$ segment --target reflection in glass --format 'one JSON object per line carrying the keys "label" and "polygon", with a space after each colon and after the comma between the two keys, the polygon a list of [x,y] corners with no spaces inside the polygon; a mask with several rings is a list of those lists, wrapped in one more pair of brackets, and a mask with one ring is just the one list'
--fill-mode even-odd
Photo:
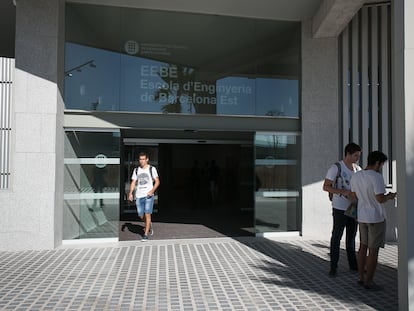
{"label": "reflection in glass", "polygon": [[265,232],[284,231],[298,231],[300,222],[299,219],[300,204],[299,195],[299,173],[300,171],[298,166],[300,153],[299,149],[298,136],[294,135],[266,134],[257,133],[255,139],[255,149],[256,153],[255,168],[256,189],[255,202],[255,227],[257,232],[261,233]]}
{"label": "reflection in glass", "polygon": [[119,132],[90,132],[68,131],[65,138],[65,160],[64,183],[64,200],[63,239],[99,238],[118,237],[119,205],[119,184],[120,180],[119,159],[120,138]]}
{"label": "reflection in glass", "polygon": [[[232,17],[109,7],[68,3],[67,10],[65,65],[65,103],[67,109],[164,113],[272,116],[283,117],[299,117],[300,41],[300,22],[269,21]],[[105,16],[111,27],[103,23],[102,19],[87,18],[91,16]]]}

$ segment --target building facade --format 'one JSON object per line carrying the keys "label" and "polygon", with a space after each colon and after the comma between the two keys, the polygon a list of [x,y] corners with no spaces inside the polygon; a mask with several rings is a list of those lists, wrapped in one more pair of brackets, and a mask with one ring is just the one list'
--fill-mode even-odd
{"label": "building facade", "polygon": [[184,1],[176,4],[170,1],[52,0],[16,0],[3,5],[2,11],[14,25],[1,42],[9,42],[1,52],[1,101],[0,208],[1,214],[0,244],[3,251],[57,248],[64,241],[96,239],[123,240],[120,222],[134,214],[134,208],[126,199],[130,176],[140,151],[146,151],[160,173],[162,185],[157,195],[156,212],[161,218],[173,215],[198,215],[192,221],[213,213],[230,219],[244,229],[242,235],[270,236],[291,234],[329,239],[331,227],[330,204],[321,186],[328,166],[342,157],[343,147],[349,140],[361,144],[365,157],[369,150],[382,149],[391,159],[382,172],[389,188],[398,192],[398,202],[389,207],[388,239],[399,241],[399,263],[400,305],[403,310],[414,306],[411,263],[414,246],[409,240],[412,217],[408,204],[412,198],[413,167],[410,118],[413,114],[411,90],[412,38],[406,18],[414,9],[407,1],[367,1],[311,0],[242,2],[229,0],[218,2]]}

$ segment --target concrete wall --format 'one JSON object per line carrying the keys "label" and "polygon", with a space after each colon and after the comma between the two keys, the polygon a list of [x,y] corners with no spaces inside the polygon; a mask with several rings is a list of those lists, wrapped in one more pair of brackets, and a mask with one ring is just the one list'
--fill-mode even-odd
{"label": "concrete wall", "polygon": [[334,38],[312,39],[311,28],[311,22],[307,21],[302,24],[302,160],[302,198],[303,220],[302,228],[303,236],[329,239],[332,228],[331,206],[327,193],[322,190],[323,181],[327,170],[331,164],[338,160],[339,152],[343,147],[338,144],[339,131],[338,114],[338,40]]}
{"label": "concrete wall", "polygon": [[0,250],[47,249],[52,249],[61,243],[61,231],[63,196],[63,101],[59,87],[63,78],[64,0],[18,0],[17,4],[15,57],[16,63],[13,88],[12,135],[12,145],[11,170],[12,180],[10,189],[0,193]]}
{"label": "concrete wall", "polygon": [[414,25],[412,18],[414,11],[414,2],[409,0],[393,1],[393,19],[395,23],[393,31],[394,38],[393,57],[393,120],[395,128],[395,145],[397,165],[398,238],[399,242],[398,270],[399,310],[414,310],[414,228],[413,224],[414,216],[413,204],[414,200],[414,126],[413,121],[414,117]]}

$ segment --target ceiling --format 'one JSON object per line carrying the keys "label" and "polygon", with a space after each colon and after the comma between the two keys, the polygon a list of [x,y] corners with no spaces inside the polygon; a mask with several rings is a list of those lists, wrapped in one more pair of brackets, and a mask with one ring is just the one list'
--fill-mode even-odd
{"label": "ceiling", "polygon": [[89,4],[135,8],[152,9],[156,9],[181,12],[202,13],[207,14],[233,16],[268,19],[273,20],[302,21],[312,18],[321,4],[322,0],[207,0],[177,0],[173,1],[169,0],[67,0],[67,2]]}

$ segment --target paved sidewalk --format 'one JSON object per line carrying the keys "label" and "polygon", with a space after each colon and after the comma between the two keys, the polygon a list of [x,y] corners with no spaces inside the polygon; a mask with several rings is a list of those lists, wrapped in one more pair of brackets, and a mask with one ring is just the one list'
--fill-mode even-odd
{"label": "paved sidewalk", "polygon": [[222,238],[198,240],[168,240],[143,242],[139,241],[120,242],[109,245],[69,246],[49,251],[0,252],[0,310],[192,310],[398,310],[397,291],[397,245],[387,245],[380,252],[376,281],[386,288],[381,292],[371,292],[357,285],[357,273],[348,271],[344,251],[342,251],[337,278],[329,278],[328,241],[305,240],[299,237],[274,240],[259,238]]}

